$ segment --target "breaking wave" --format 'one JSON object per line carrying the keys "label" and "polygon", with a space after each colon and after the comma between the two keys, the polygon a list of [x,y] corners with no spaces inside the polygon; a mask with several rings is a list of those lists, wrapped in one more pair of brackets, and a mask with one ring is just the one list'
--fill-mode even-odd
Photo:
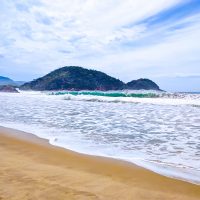
{"label": "breaking wave", "polygon": [[83,95],[88,96],[95,96],[112,97],[129,97],[146,98],[152,98],[159,97],[159,95],[155,93],[150,93],[152,92],[148,93],[146,92],[142,93],[138,93],[134,92],[136,93],[122,92],[109,92],[93,91],[68,91],[62,92],[64,91],[60,91],[56,92],[53,92],[49,94],[56,95],[64,95],[69,94],[75,96]]}
{"label": "breaking wave", "polygon": [[112,91],[107,92],[97,91],[57,91],[48,93],[48,95],[59,96],[63,99],[65,100],[80,101],[103,102],[118,103],[147,103],[154,104],[175,105],[190,105],[196,107],[200,107],[200,94],[182,93],[170,93],[158,91],[147,91],[143,90],[145,91]]}

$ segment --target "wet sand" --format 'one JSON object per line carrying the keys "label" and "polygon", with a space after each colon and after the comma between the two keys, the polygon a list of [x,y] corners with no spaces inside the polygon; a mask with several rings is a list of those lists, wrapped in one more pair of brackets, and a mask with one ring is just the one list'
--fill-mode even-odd
{"label": "wet sand", "polygon": [[69,200],[80,199],[91,200],[95,199],[122,200],[173,200],[177,199],[182,200],[200,200],[200,186],[162,176],[127,162],[111,159],[80,154],[72,151],[50,145],[46,140],[37,137],[33,135],[14,130],[1,127],[0,130],[0,200],[30,200],[34,199],[61,200]]}

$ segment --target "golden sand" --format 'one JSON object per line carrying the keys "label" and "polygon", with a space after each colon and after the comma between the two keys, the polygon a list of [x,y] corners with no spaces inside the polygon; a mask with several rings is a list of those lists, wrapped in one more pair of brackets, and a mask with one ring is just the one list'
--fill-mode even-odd
{"label": "golden sand", "polygon": [[200,200],[200,186],[162,176],[142,168],[123,161],[79,154],[71,151],[49,145],[47,141],[32,135],[10,129],[0,128],[0,200],[41,200],[45,199],[50,200],[75,200],[73,199],[84,200],[103,199],[110,200],[173,200]]}

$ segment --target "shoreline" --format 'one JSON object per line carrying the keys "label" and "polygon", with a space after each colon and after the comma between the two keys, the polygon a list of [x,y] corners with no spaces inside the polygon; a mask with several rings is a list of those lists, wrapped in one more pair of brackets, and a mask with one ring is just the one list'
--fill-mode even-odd
{"label": "shoreline", "polygon": [[146,162],[144,165],[144,161],[142,162],[136,162],[123,158],[119,157],[115,157],[104,155],[97,154],[81,151],[82,150],[79,151],[75,149],[61,145],[56,144],[53,140],[43,137],[39,136],[41,135],[36,133],[41,131],[38,128],[37,131],[32,132],[26,131],[29,129],[25,128],[24,130],[19,127],[15,128],[12,127],[14,126],[9,127],[9,126],[0,125],[0,130],[4,128],[6,132],[7,131],[9,130],[9,134],[14,134],[16,137],[16,132],[18,132],[17,137],[35,140],[35,136],[38,140],[36,141],[40,143],[42,140],[44,145],[44,141],[50,145],[55,147],[62,148],[62,149],[86,156],[96,157],[102,159],[109,159],[116,160],[122,162],[128,163],[130,165],[136,166],[160,175],[166,177],[186,182],[200,186],[200,180],[195,178],[193,173],[192,175],[192,179],[191,177],[189,178],[184,175],[180,176],[180,173],[187,173],[184,171],[178,171],[183,169],[184,168],[172,167],[174,169],[167,169],[168,165],[164,170],[164,167],[158,166],[160,165],[157,163]]}
{"label": "shoreline", "polygon": [[51,145],[46,139],[42,139],[34,135],[11,129],[0,127],[0,149],[1,160],[0,169],[2,173],[0,175],[0,199],[28,199],[32,198],[47,199],[61,199],[65,198],[72,199],[142,199],[179,199],[183,200],[188,199],[200,199],[200,186],[179,180],[166,177],[155,173],[128,162],[114,159],[87,155],[82,154]]}

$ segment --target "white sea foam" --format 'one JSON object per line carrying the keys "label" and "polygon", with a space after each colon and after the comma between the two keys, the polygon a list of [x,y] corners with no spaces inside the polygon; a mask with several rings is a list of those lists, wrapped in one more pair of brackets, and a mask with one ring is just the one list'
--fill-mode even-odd
{"label": "white sea foam", "polygon": [[114,97],[106,97],[86,95],[80,95],[76,96],[68,94],[55,96],[39,92],[23,92],[19,94],[0,94],[0,125],[14,128],[35,134],[40,137],[48,139],[51,144],[88,154],[111,157],[129,161],[165,175],[198,183],[200,183],[200,111],[199,107],[194,107],[189,105],[199,105],[199,99],[196,94],[195,99],[187,96],[175,98],[168,97],[154,98]]}
{"label": "white sea foam", "polygon": [[200,99],[189,99],[191,98],[182,99],[176,98],[178,99],[172,98],[146,98],[128,97],[111,97],[99,96],[85,95],[81,95],[75,96],[70,94],[66,94],[62,96],[64,100],[84,101],[103,102],[123,103],[144,103],[153,104],[172,105],[193,105],[200,106]]}

